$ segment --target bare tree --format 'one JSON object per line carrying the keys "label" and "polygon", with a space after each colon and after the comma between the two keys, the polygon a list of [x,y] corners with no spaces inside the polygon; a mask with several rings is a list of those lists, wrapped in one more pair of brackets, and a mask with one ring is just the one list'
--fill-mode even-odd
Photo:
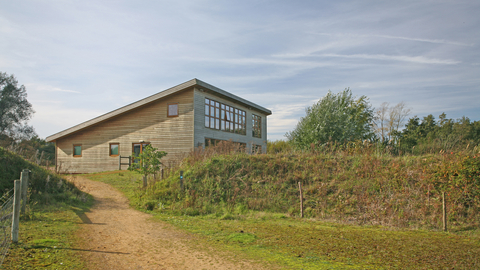
{"label": "bare tree", "polygon": [[405,121],[411,110],[407,108],[405,103],[403,101],[392,107],[386,102],[382,103],[380,107],[376,112],[376,131],[377,135],[381,138],[382,142],[386,142],[395,139],[395,135],[404,125]]}
{"label": "bare tree", "polygon": [[388,129],[387,127],[388,123],[388,118],[389,103],[387,102],[383,102],[378,110],[375,111],[376,114],[375,131],[379,137],[380,137],[382,142],[388,141],[387,137]]}

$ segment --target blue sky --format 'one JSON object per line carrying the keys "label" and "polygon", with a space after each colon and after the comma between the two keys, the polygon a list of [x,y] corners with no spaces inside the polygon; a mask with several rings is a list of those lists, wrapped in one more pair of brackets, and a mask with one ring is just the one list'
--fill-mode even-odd
{"label": "blue sky", "polygon": [[433,114],[436,118],[443,112],[455,119],[464,115],[473,120],[480,119],[480,1],[277,1],[62,1],[3,1],[0,11],[0,71],[15,75],[20,83],[26,86],[29,100],[36,112],[30,123],[43,138],[92,118],[194,78],[199,79],[272,110],[273,114],[268,117],[268,140],[285,139],[284,134],[293,129],[307,108],[329,91],[338,92],[349,87],[356,96],[366,95],[375,108],[383,102],[394,104],[404,101],[411,110],[409,117]]}

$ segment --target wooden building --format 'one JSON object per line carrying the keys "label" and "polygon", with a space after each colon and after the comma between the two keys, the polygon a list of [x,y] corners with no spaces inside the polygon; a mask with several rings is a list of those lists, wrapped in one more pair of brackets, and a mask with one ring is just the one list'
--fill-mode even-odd
{"label": "wooden building", "polygon": [[[197,79],[193,79],[186,82],[80,124],[50,136],[45,139],[50,142],[55,142],[56,148],[56,168],[59,173],[88,173],[115,170],[119,170],[119,156],[129,156],[140,153],[145,145],[149,144],[169,154],[161,161],[167,164],[178,160],[197,147],[205,147],[215,142],[231,140],[245,146],[247,151],[266,152],[267,128],[267,116],[271,115],[271,111],[267,109]],[[121,168],[126,169],[128,165]]]}

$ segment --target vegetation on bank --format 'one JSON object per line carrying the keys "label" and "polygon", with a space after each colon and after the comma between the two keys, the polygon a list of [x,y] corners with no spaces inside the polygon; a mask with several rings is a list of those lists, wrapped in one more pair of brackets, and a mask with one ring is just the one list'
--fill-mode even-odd
{"label": "vegetation on bank", "polygon": [[[226,142],[217,146],[193,152],[179,167],[167,169],[164,180],[150,178],[147,188],[142,188],[140,177],[132,172],[119,171],[86,175],[91,179],[110,183],[125,193],[134,207],[153,214],[158,218],[191,232],[201,235],[202,239],[219,250],[232,250],[241,257],[252,258],[281,265],[281,268],[306,269],[354,269],[399,268],[412,269],[452,267],[462,269],[478,268],[480,264],[479,208],[480,204],[480,156],[477,148],[461,151],[417,156],[411,155],[395,155],[372,144],[361,142],[340,145],[333,143],[307,151],[297,151],[287,148],[274,154],[250,155],[239,153],[237,145]],[[442,192],[446,192],[449,228],[449,233],[438,232],[442,229]],[[298,181],[303,184],[306,219],[299,219],[299,198]],[[180,181],[180,170],[185,178]]]}
{"label": "vegetation on bank", "polygon": [[[231,213],[251,210],[285,214],[292,216],[299,216],[299,196],[298,181],[303,187],[305,213],[306,217],[362,225],[380,225],[405,228],[440,229],[442,225],[442,192],[446,192],[448,221],[450,225],[459,228],[477,227],[480,221],[480,155],[473,151],[452,152],[433,155],[413,156],[408,155],[398,156],[379,153],[373,145],[365,144],[349,144],[341,146],[333,144],[328,148],[302,152],[289,152],[261,155],[247,155],[242,153],[226,154],[215,154],[221,147],[228,150],[228,144],[223,144],[216,148],[194,153],[184,161],[182,165],[165,173],[166,179],[159,181],[150,180],[149,186],[145,189],[133,189],[127,192],[134,193],[131,202],[134,206],[151,210],[168,211],[192,216],[214,214],[228,217]],[[180,171],[183,171],[184,178],[181,184],[179,177]]]}
{"label": "vegetation on bank", "polygon": [[26,215],[21,217],[20,222],[19,242],[11,245],[1,268],[8,269],[82,269],[84,265],[75,248],[75,232],[81,219],[76,215],[87,211],[93,201],[91,196],[78,190],[74,185],[61,177],[15,154],[0,147],[0,186],[3,191],[13,189],[13,181],[20,178],[20,174],[23,169],[31,170],[28,191],[29,200]]}

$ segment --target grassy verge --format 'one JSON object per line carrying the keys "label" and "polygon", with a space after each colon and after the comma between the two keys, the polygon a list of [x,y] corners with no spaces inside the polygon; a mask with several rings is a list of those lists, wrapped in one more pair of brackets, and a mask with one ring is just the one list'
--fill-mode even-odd
{"label": "grassy verge", "polygon": [[[218,249],[234,251],[241,257],[275,263],[286,269],[365,269],[392,268],[415,269],[449,268],[464,269],[475,269],[480,267],[480,245],[478,229],[452,233],[388,229],[380,226],[350,226],[314,220],[291,218],[281,214],[267,213],[236,208],[234,212],[228,212],[198,216],[179,215],[177,211],[171,211],[158,204],[155,211],[147,211],[157,218],[200,236],[206,242]],[[108,183],[124,192],[134,206],[145,211],[142,205],[137,203],[139,195],[146,192],[140,188],[140,177],[130,172],[113,172],[109,173],[86,175],[90,179]]]}
{"label": "grassy verge", "polygon": [[92,200],[89,196],[87,201],[67,204],[57,203],[53,205],[39,207],[35,207],[30,213],[27,218],[22,218],[20,222],[19,241],[16,245],[12,243],[1,269],[85,269],[84,265],[79,255],[76,244],[75,232],[82,222],[77,214],[85,212],[91,206]]}
{"label": "grassy verge", "polygon": [[79,190],[71,183],[67,181],[60,176],[23,159],[23,158],[0,147],[0,189],[11,189],[14,179],[20,178],[20,172],[24,169],[30,170],[29,177],[29,187],[28,192],[30,204],[26,215],[20,218],[19,233],[19,243],[11,244],[1,268],[2,269],[85,269],[76,246],[75,232],[82,220],[78,217],[91,206],[93,201],[92,197]]}

